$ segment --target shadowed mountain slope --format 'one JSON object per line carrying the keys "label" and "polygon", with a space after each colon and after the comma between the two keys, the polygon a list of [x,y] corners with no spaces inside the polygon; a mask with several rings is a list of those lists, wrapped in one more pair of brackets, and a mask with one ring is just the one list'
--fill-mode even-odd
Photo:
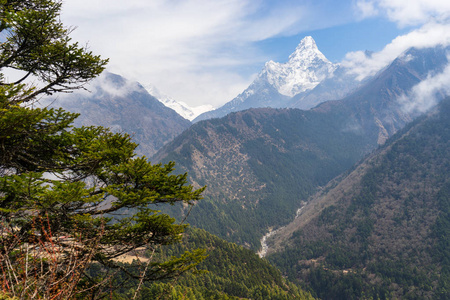
{"label": "shadowed mountain slope", "polygon": [[297,279],[311,286],[321,299],[346,299],[366,297],[395,298],[449,299],[450,260],[449,244],[450,230],[450,114],[450,98],[448,98],[426,116],[420,118],[394,136],[380,149],[356,167],[348,174],[332,182],[305,205],[299,215],[292,223],[276,232],[269,240],[269,252],[278,252],[268,256],[293,279]]}
{"label": "shadowed mountain slope", "polygon": [[75,122],[75,126],[88,126],[92,125],[110,127],[115,131],[128,133],[133,136],[133,140],[140,145],[136,151],[141,155],[151,156],[164,145],[190,126],[190,122],[182,117],[173,110],[165,106],[159,101],[148,93],[139,83],[130,81],[118,75],[106,72],[86,87],[90,92],[85,91],[61,96],[55,100],[51,99],[45,99],[45,103],[50,103],[54,107],[61,107],[72,112],[80,113],[79,117]]}

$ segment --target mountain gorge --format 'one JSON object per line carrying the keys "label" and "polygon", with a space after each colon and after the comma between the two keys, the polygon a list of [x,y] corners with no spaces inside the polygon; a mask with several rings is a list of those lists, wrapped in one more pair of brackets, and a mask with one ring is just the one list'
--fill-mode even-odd
{"label": "mountain gorge", "polygon": [[[281,299],[290,299],[289,289],[307,298],[292,282],[301,285],[321,299],[385,298],[428,298],[447,299],[450,274],[448,263],[448,205],[449,143],[448,131],[449,99],[444,100],[437,109],[425,116],[420,116],[421,111],[409,110],[407,102],[415,86],[443,72],[448,64],[448,47],[409,49],[372,77],[359,81],[342,66],[329,62],[317,48],[313,39],[306,37],[286,64],[268,62],[256,80],[243,93],[221,108],[199,115],[193,124],[160,102],[139,84],[110,73],[104,75],[87,88],[91,91],[69,95],[44,102],[81,114],[76,125],[99,125],[111,127],[115,131],[130,133],[139,145],[138,154],[149,156],[154,163],[175,161],[178,174],[186,172],[195,188],[207,186],[203,199],[194,206],[169,206],[160,209],[181,221],[187,217],[190,224],[210,233],[191,233],[195,240],[200,235],[208,242],[200,242],[211,250],[226,248],[224,256],[244,255],[253,266],[264,268],[267,281],[255,282],[249,275],[233,277],[239,284],[231,281],[215,266],[221,258],[204,268],[216,272],[207,276],[210,286],[201,284],[191,277],[175,288],[174,293],[191,293],[208,299],[210,288],[218,299],[259,296],[264,291]],[[267,257],[291,282],[283,281],[278,273],[250,254],[260,250],[263,236],[268,247]],[[239,261],[226,272],[245,272],[247,261]],[[170,287],[147,286],[148,295]],[[225,243],[221,238],[244,246],[247,250]],[[436,102],[442,100],[444,94],[437,92]]]}
{"label": "mountain gorge", "polygon": [[[203,194],[208,197],[193,208],[190,214],[191,224],[198,226],[227,239],[247,245],[255,249],[259,248],[259,239],[270,226],[278,226],[291,217],[302,201],[314,191],[315,187],[322,185],[352,165],[361,157],[376,146],[377,134],[350,128],[345,114],[287,109],[266,109],[262,108],[233,113],[221,119],[209,120],[197,123],[166,146],[153,157],[154,161],[176,161],[179,172],[187,171],[194,186],[208,185],[208,190]],[[340,112],[346,112],[344,106]]]}
{"label": "mountain gorge", "polygon": [[311,198],[294,221],[274,234],[269,239],[269,251],[276,252],[269,256],[270,260],[280,267],[291,277],[310,285],[321,299],[345,299],[366,297],[397,298],[445,299],[450,296],[448,288],[449,278],[448,245],[449,240],[450,158],[450,98],[446,98],[437,108],[406,127],[390,139],[385,145],[340,179],[333,181],[323,190]]}

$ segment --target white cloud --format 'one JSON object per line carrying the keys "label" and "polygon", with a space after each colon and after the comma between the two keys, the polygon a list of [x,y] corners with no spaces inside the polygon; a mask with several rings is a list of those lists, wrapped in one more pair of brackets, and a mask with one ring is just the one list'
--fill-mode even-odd
{"label": "white cloud", "polygon": [[240,93],[251,81],[252,75],[240,76],[236,68],[253,64],[261,65],[268,59],[254,48],[251,43],[281,34],[296,24],[304,15],[305,8],[298,4],[283,5],[283,0],[275,8],[264,10],[263,0],[185,0],[181,1],[169,0],[130,0],[126,1],[102,0],[65,0],[62,18],[67,25],[74,24],[79,27],[73,33],[74,39],[80,41],[90,40],[89,47],[94,52],[110,58],[109,70],[145,84],[151,83],[176,99],[195,105],[211,103],[218,105],[230,100]]}
{"label": "white cloud", "polygon": [[[386,66],[410,47],[421,48],[440,46],[450,46],[450,1],[446,0],[358,0],[356,6],[363,17],[370,17],[383,14],[390,20],[396,23],[401,27],[410,26],[420,26],[407,34],[397,37],[381,51],[367,57],[361,52],[348,53],[342,64],[350,68],[350,72],[356,75],[360,80],[368,76],[373,75],[382,68]],[[445,95],[450,95],[450,63],[441,74],[429,75],[427,79],[414,86],[408,94],[402,96],[399,101],[407,113],[423,113],[436,104],[438,97]],[[405,55],[404,60],[414,59]]]}
{"label": "white cloud", "polygon": [[361,51],[348,53],[343,61],[343,65],[349,68],[351,73],[357,75],[357,79],[361,80],[374,74],[387,65],[409,48],[413,47],[420,48],[433,47],[439,45],[445,46],[450,45],[450,1],[442,0],[357,0],[356,5],[356,11],[362,18],[383,15],[400,26],[414,26],[418,27],[407,34],[397,37],[381,51],[367,57]]}
{"label": "white cloud", "polygon": [[277,1],[261,0],[131,0],[125,1],[113,0],[64,0],[62,18],[65,24],[79,27],[72,33],[75,41],[89,41],[89,47],[93,52],[110,58],[109,70],[145,84],[153,84],[165,93],[180,101],[184,101],[190,105],[212,104],[219,106],[230,100],[243,91],[251,82],[255,72],[259,72],[265,62],[271,59],[257,47],[254,43],[272,37],[293,35],[305,30],[311,30],[344,23],[352,16],[343,12],[347,7],[341,3],[338,9],[329,9],[323,13],[323,9],[334,3],[330,0],[313,1],[281,0]]}
{"label": "white cloud", "polygon": [[[411,89],[411,91],[406,95],[402,96],[399,100],[399,102],[407,113],[422,113],[427,111],[437,103],[439,97],[446,95],[450,95],[450,64],[448,64],[443,71],[443,72],[433,76],[428,76],[428,78],[422,81]],[[450,56],[446,58],[450,61]]]}
{"label": "white cloud", "polygon": [[402,26],[421,24],[434,19],[440,21],[448,19],[450,10],[450,1],[442,0],[381,0],[380,4],[387,12],[390,19],[398,23]]}
{"label": "white cloud", "polygon": [[450,16],[450,1],[446,0],[368,0],[358,0],[356,3],[357,10],[365,17],[369,17],[373,16],[375,12],[379,13],[383,11],[390,20],[402,26],[420,25],[432,21],[442,21],[447,20]]}
{"label": "white cloud", "polygon": [[362,19],[375,16],[379,14],[379,12],[375,5],[374,1],[361,0],[356,2],[356,7],[357,17]]}
{"label": "white cloud", "polygon": [[[291,35],[304,31],[327,27],[348,22],[351,17],[351,1],[336,2],[332,0],[311,1],[283,0],[275,1],[261,0],[131,0],[64,0],[62,17],[65,24],[79,26],[73,33],[74,41],[89,41],[89,47],[93,52],[110,58],[109,70],[146,85],[152,84],[165,93],[192,106],[205,104],[222,105],[243,91],[252,81],[256,72],[270,59],[255,46],[255,42],[278,36]],[[368,58],[361,52],[350,52],[343,62],[361,79],[380,70],[409,47],[424,47],[449,42],[450,30],[448,24],[450,1],[436,0],[356,0],[355,5],[360,18],[384,15],[401,26],[418,25],[423,26],[410,33],[395,39],[381,51]]]}
{"label": "white cloud", "polygon": [[443,24],[434,22],[430,22],[422,26],[421,28],[414,30],[407,34],[397,37],[389,44],[384,47],[384,49],[379,52],[374,53],[369,57],[362,51],[352,52],[348,53],[342,63],[342,65],[348,68],[350,73],[356,75],[358,80],[360,80],[373,75],[386,66],[408,49],[412,47],[419,48],[423,48],[434,47],[439,45],[446,46],[450,45],[450,24]]}

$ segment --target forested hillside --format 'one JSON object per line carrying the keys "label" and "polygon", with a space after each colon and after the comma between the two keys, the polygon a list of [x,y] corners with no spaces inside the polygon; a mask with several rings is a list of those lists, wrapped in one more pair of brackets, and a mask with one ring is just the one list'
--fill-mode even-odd
{"label": "forested hillside", "polygon": [[[191,228],[186,232],[183,243],[169,248],[162,248],[153,255],[154,259],[165,258],[174,255],[178,256],[188,250],[203,248],[207,250],[208,257],[198,266],[199,273],[193,274],[186,274],[174,280],[164,281],[153,283],[145,283],[137,299],[206,300],[212,299],[223,300],[233,299],[276,300],[303,299],[314,299],[311,295],[281,276],[281,272],[265,260],[260,259],[254,252],[232,243],[227,242],[202,230]],[[127,281],[123,288],[115,292],[115,299],[129,299],[133,296],[139,281]],[[125,279],[118,275],[115,282],[119,285]],[[94,268],[90,271],[94,274],[100,270]]]}
{"label": "forested hillside", "polygon": [[312,198],[295,221],[275,235],[271,244],[276,253],[269,256],[270,260],[282,269],[292,280],[296,279],[312,289],[316,296],[325,299],[379,298],[436,299],[448,299],[450,276],[449,248],[450,226],[450,118],[450,99],[446,98],[438,107],[397,134],[384,146],[339,181],[331,183],[325,190]]}
{"label": "forested hillside", "polygon": [[[319,185],[323,185],[353,164],[368,151],[376,146],[377,134],[363,131],[359,132],[349,128],[346,115],[310,112],[290,109],[255,109],[231,114],[225,118],[200,122],[196,124],[177,138],[165,149],[163,161],[176,160],[180,172],[188,171],[194,186],[207,185],[206,198],[192,209],[189,219],[191,223],[221,237],[258,249],[260,245],[259,240],[269,226],[281,225],[294,215],[296,210],[301,204]],[[179,211],[171,211],[181,219],[185,212]],[[159,161],[158,155],[154,160]]]}

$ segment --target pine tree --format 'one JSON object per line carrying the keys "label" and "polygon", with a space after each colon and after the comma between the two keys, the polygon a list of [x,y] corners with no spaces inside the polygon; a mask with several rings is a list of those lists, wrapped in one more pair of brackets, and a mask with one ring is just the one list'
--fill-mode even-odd
{"label": "pine tree", "polygon": [[[200,199],[203,188],[195,190],[187,182],[187,174],[173,175],[174,163],[153,165],[144,157],[135,157],[136,145],[127,134],[112,133],[108,128],[88,127],[75,128],[71,125],[78,115],[60,109],[40,108],[35,105],[41,96],[70,92],[80,88],[103,71],[107,61],[93,54],[70,38],[71,29],[66,29],[59,19],[62,2],[50,0],[0,0],[0,285],[4,293],[20,298],[70,298],[76,296],[97,298],[108,289],[121,283],[107,281],[120,270],[127,277],[144,281],[171,278],[195,267],[204,257],[203,250],[195,250],[165,261],[157,261],[152,254],[144,259],[145,265],[126,265],[119,262],[120,257],[142,247],[153,254],[159,246],[179,242],[186,225],[176,224],[174,219],[158,210],[158,205],[182,203],[191,204]],[[85,272],[94,266],[97,272]]]}

